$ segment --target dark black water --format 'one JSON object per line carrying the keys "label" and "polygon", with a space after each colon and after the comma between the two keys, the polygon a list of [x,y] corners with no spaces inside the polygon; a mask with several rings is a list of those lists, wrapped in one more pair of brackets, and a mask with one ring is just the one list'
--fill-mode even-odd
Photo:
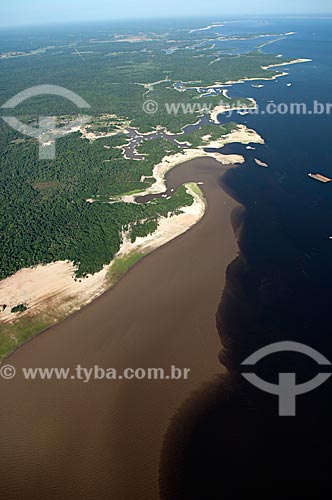
{"label": "dark black water", "polygon": [[[174,417],[162,456],[161,483],[162,497],[166,499],[227,499],[234,498],[279,499],[328,498],[331,487],[329,468],[331,444],[331,379],[318,389],[297,398],[297,412],[295,417],[278,417],[278,398],[252,387],[241,375],[240,363],[259,348],[280,341],[296,341],[313,347],[332,360],[332,325],[331,321],[332,267],[332,186],[315,181],[307,176],[308,172],[319,172],[332,176],[331,116],[285,116],[247,115],[236,119],[257,131],[266,139],[266,144],[251,151],[240,145],[228,145],[221,151],[245,154],[247,163],[228,172],[222,181],[231,194],[245,206],[245,216],[234,215],[235,226],[243,225],[239,242],[240,256],[228,267],[226,285],[217,314],[217,325],[223,347],[219,357],[230,372],[201,390]],[[262,89],[251,88],[251,82],[234,86],[228,94],[254,97],[260,106],[272,99],[276,102],[306,102],[310,108],[313,99],[328,103],[332,98],[332,20],[289,20],[268,22],[268,30],[297,32],[295,36],[265,48],[295,58],[312,58],[312,63],[289,67],[289,76],[272,82],[265,82]],[[279,372],[297,372],[297,383],[312,379],[320,369],[304,356],[279,354],[270,357],[257,372],[261,378],[277,384]],[[269,164],[268,170],[254,165],[255,156]],[[178,450],[175,460],[173,449],[176,441]]]}
{"label": "dark black water", "polygon": [[[251,87],[258,82],[247,82],[242,84],[234,85],[229,91],[230,97],[254,97],[263,110],[272,99],[276,104],[283,103],[307,103],[308,110],[312,110],[314,100],[324,103],[332,103],[332,19],[326,20],[291,20],[274,21],[269,28],[279,28],[279,32],[296,31],[295,35],[286,38],[278,42],[264,47],[264,52],[278,53],[290,58],[307,58],[313,61],[308,63],[283,67],[279,69],[289,72],[288,76],[269,82],[263,81],[264,87],[259,89]],[[237,116],[236,120],[246,124],[261,133],[267,141],[268,148],[261,148],[260,152],[273,168],[281,170],[289,179],[294,178],[303,173],[305,174],[316,168],[322,170],[328,174],[332,174],[332,145],[330,139],[330,132],[332,120],[332,115],[274,115],[260,114],[256,115]],[[287,83],[292,83],[292,87],[287,87]]]}

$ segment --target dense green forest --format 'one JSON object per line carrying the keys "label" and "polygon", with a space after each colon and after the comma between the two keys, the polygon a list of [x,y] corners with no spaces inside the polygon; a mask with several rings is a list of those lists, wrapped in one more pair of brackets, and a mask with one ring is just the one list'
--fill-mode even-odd
{"label": "dense green forest", "polygon": [[[217,33],[192,32],[175,27],[166,32],[147,32],[146,36],[136,37],[132,34],[134,41],[130,41],[130,36],[119,37],[119,33],[114,32],[94,33],[81,33],[70,37],[63,32],[57,41],[49,35],[30,37],[25,50],[39,50],[37,54],[20,57],[0,59],[0,67],[2,84],[0,88],[0,100],[3,104],[12,96],[23,90],[36,85],[49,84],[58,85],[69,89],[77,93],[91,105],[90,113],[96,116],[106,113],[113,113],[123,120],[130,120],[132,125],[144,132],[150,131],[158,125],[162,125],[172,132],[180,132],[182,127],[197,120],[200,114],[197,110],[191,116],[181,113],[177,115],[167,113],[165,103],[181,103],[185,104],[199,102],[202,96],[195,90],[180,92],[174,88],[174,83],[179,81],[196,83],[201,86],[247,78],[267,78],[277,75],[277,71],[261,69],[267,65],[285,62],[287,59],[271,54],[266,54],[258,47],[247,54],[236,55],[224,53]],[[77,114],[75,106],[63,99],[52,96],[42,96],[30,99],[19,106],[15,113],[27,117],[39,114]],[[143,104],[146,99],[154,99],[159,105],[158,112],[150,115],[142,112]],[[208,97],[210,103],[216,105],[223,101],[231,105],[232,101],[221,95],[212,95]],[[0,35],[0,42],[4,47],[0,51],[5,53],[6,41],[2,41]],[[18,48],[24,50],[23,40]],[[155,82],[161,82],[154,85],[146,86]],[[245,103],[247,99],[240,99]]]}
{"label": "dense green forest", "polygon": [[[93,130],[98,133],[113,131],[115,135],[93,141],[83,139],[79,131],[56,141],[56,160],[39,160],[37,140],[26,138],[3,123],[0,127],[0,279],[7,277],[23,267],[60,260],[71,260],[78,266],[77,277],[96,272],[111,259],[119,248],[122,228],[131,228],[133,239],[155,230],[158,217],[177,210],[192,200],[183,187],[170,198],[144,204],[122,203],[119,195],[148,187],[154,181],[151,177],[153,168],[165,155],[180,152],[181,146],[162,139],[143,142],[136,150],[145,157],[141,160],[125,158],[121,149],[129,141],[123,130],[129,124],[140,132],[152,131],[161,126],[174,133],[180,133],[185,125],[196,122],[202,112],[171,114],[167,113],[165,103],[195,103],[202,101],[202,94],[193,88],[183,91],[176,89],[173,84],[180,81],[192,85],[205,86],[246,77],[272,77],[276,72],[265,70],[261,67],[285,60],[263,52],[258,48],[245,55],[224,54],[218,42],[218,34],[214,32],[192,31],[175,23],[166,29],[134,32],[105,30],[94,32],[86,28],[79,32],[75,28],[69,33],[63,28],[49,32],[41,30],[33,35],[0,36],[0,65],[1,77],[0,100],[2,104],[17,93],[35,85],[48,84],[59,85],[77,93],[91,105],[89,112],[94,118]],[[33,122],[40,114],[67,117],[78,113],[76,107],[62,98],[46,95],[29,99],[13,110],[1,110],[2,115],[14,114],[24,122]],[[180,138],[189,141],[193,147],[203,145],[202,136],[209,134],[214,140],[229,132],[235,124],[220,127],[209,125]],[[146,99],[154,99],[159,106],[158,112],[150,115],[143,112],[142,107]],[[222,101],[232,105],[233,101],[221,94],[204,96],[211,105],[218,105]]]}
{"label": "dense green forest", "polygon": [[[142,175],[151,176],[153,167],[164,155],[166,151],[175,151],[180,149],[164,140],[156,141],[157,148],[153,149],[145,161],[125,160],[116,146],[123,144],[124,137],[114,137],[90,142],[75,134],[60,139],[57,144],[57,156],[55,161],[37,160],[38,148],[33,139],[17,143],[14,138],[2,146],[0,153],[0,236],[1,244],[0,267],[0,279],[5,278],[23,267],[60,260],[71,260],[78,266],[78,276],[96,272],[111,260],[119,248],[122,229],[133,227],[133,237],[146,234],[146,229],[154,230],[158,217],[176,211],[180,207],[193,202],[183,186],[169,199],[161,199],[144,204],[116,202],[116,195],[134,189],[143,188],[151,183],[150,179],[141,184],[140,179]],[[105,142],[112,145],[111,149],[104,149]],[[9,138],[11,134],[7,131],[1,136]],[[98,200],[94,203],[86,202],[90,198]],[[113,202],[104,202],[113,198]]]}

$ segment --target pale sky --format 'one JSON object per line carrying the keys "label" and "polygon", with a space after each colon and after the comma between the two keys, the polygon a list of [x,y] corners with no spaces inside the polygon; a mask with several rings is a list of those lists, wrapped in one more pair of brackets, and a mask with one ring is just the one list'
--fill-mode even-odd
{"label": "pale sky", "polygon": [[62,22],[89,21],[125,19],[155,18],[170,17],[193,17],[202,16],[207,17],[251,14],[255,15],[274,14],[304,15],[309,14],[332,14],[332,0],[195,0],[0,0],[0,26],[33,25]]}

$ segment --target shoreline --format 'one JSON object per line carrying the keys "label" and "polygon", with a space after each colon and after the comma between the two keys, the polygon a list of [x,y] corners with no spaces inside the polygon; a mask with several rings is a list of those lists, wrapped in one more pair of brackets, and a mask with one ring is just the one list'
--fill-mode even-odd
{"label": "shoreline", "polygon": [[[245,125],[239,125],[237,129],[215,141],[207,142],[202,146],[196,148],[186,147],[180,152],[163,158],[160,163],[153,168],[152,177],[156,181],[149,187],[143,191],[121,196],[117,199],[129,203],[135,203],[136,197],[152,194],[164,193],[166,191],[165,176],[167,172],[178,165],[197,158],[209,157],[213,158],[224,165],[242,164],[245,160],[243,156],[234,154],[230,155],[225,155],[218,152],[207,152],[203,150],[211,148],[216,149],[222,148],[226,144],[234,143],[251,144],[249,143],[264,144],[264,139],[255,131],[246,127]],[[214,108],[217,116],[221,112]]]}
{"label": "shoreline", "polygon": [[312,62],[312,59],[300,58],[299,59],[295,59],[288,62],[285,62],[273,64],[266,66],[262,66],[262,69],[267,70],[271,68],[283,66],[292,65],[302,63]]}
{"label": "shoreline", "polygon": [[[109,282],[108,276],[115,262],[120,258],[127,256],[132,252],[141,252],[145,255],[165,244],[191,228],[195,224],[203,217],[206,204],[204,198],[196,183],[186,184],[187,191],[193,198],[193,205],[181,207],[181,214],[159,218],[157,231],[144,237],[138,237],[133,244],[125,234],[119,250],[112,261],[100,271],[85,278],[74,279],[75,267],[71,261],[58,261],[44,265],[42,264],[29,268],[25,268],[0,282],[0,304],[8,302],[6,310],[0,313],[0,325],[12,324],[26,317],[33,319],[39,315],[57,316],[62,319],[79,310],[109,289],[113,284]],[[19,304],[27,304],[28,308],[25,312],[12,314],[9,309]]]}
{"label": "shoreline", "polygon": [[[244,83],[248,81],[269,81],[274,80],[281,77],[288,76],[289,73],[285,72],[281,72],[281,73],[274,75],[270,77],[258,77],[246,78],[242,78],[236,81],[228,81],[223,85],[232,85]],[[312,62],[312,59],[306,59],[302,58],[304,59],[297,59],[286,62],[278,63],[266,66],[265,66],[260,67],[264,70],[267,70],[276,67],[286,66],[303,63]]]}
{"label": "shoreline", "polygon": [[[74,279],[75,268],[72,262],[62,261],[22,269],[13,275],[0,282],[0,304],[6,304],[6,310],[0,312],[0,328],[13,326],[28,318],[32,322],[40,317],[45,319],[48,326],[52,326],[90,303],[105,292],[112,286],[108,278],[115,261],[136,252],[146,254],[160,247],[191,228],[203,217],[206,206],[204,198],[197,193],[197,186],[186,186],[189,193],[193,196],[194,202],[192,206],[182,207],[180,215],[172,215],[166,218],[160,218],[158,222],[158,229],[153,233],[132,243],[125,238],[113,260],[100,271],[85,278]],[[136,203],[135,197],[162,193],[166,191],[165,175],[173,168],[194,159],[208,157],[215,159],[223,166],[227,165],[242,164],[245,160],[241,155],[226,155],[216,152],[205,152],[205,148],[219,149],[225,145],[234,142],[240,142],[244,144],[255,143],[264,144],[264,140],[253,130],[248,129],[243,125],[239,125],[238,129],[216,141],[209,142],[208,136],[205,145],[198,148],[185,148],[179,153],[169,156],[165,156],[159,164],[155,165],[152,176],[156,180],[150,187],[137,193],[123,196],[118,200],[129,203]],[[11,313],[11,308],[21,304],[27,305],[27,311],[16,313]]]}
{"label": "shoreline", "polygon": [[210,113],[210,117],[211,119],[214,123],[219,125],[220,123],[218,120],[218,116],[223,113],[228,112],[238,111],[242,111],[254,109],[257,109],[258,106],[256,100],[253,98],[248,98],[248,100],[250,100],[253,105],[251,106],[227,106],[227,104],[219,105],[213,108],[211,112]]}
{"label": "shoreline", "polygon": [[241,84],[250,81],[271,81],[277,79],[277,78],[286,76],[290,73],[284,72],[280,73],[279,73],[270,77],[257,77],[247,78],[247,77],[240,79],[236,81],[228,81],[224,84],[226,85],[230,85]]}

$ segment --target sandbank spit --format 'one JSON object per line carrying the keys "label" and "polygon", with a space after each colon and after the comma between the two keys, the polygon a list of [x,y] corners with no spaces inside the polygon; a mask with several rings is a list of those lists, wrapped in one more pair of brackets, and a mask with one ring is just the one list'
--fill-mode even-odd
{"label": "sandbank spit", "polygon": [[[7,306],[5,310],[0,312],[0,322],[8,323],[17,320],[18,316],[35,316],[41,313],[56,321],[79,309],[104,292],[111,284],[107,278],[114,261],[98,272],[85,278],[75,279],[75,268],[72,262],[64,261],[59,261],[45,265],[41,265],[31,268],[22,269],[12,276],[0,282],[0,303]],[[183,213],[160,218],[157,231],[145,237],[139,237],[133,244],[127,235],[123,235],[123,242],[115,259],[127,256],[132,252],[137,252],[144,255],[164,244],[186,231],[201,219],[205,210],[205,200],[192,185],[186,184],[187,192],[192,195],[194,201],[192,205],[181,209]],[[11,313],[11,308],[23,303],[28,309],[22,313]]]}
{"label": "sandbank spit", "polygon": [[256,163],[256,164],[262,167],[268,167],[268,164],[256,158],[254,159]]}
{"label": "sandbank spit", "polygon": [[[241,83],[243,83],[247,81],[257,81],[274,80],[281,77],[287,76],[288,74],[287,72],[283,72],[269,77],[260,77],[246,78],[242,78],[236,81],[228,81],[224,83],[227,85],[231,85]],[[313,61],[310,59],[296,59],[286,62],[279,63],[268,65],[269,66],[264,66],[260,67],[264,70],[267,70],[271,68],[277,68],[283,66],[287,66],[295,64],[311,62]]]}

